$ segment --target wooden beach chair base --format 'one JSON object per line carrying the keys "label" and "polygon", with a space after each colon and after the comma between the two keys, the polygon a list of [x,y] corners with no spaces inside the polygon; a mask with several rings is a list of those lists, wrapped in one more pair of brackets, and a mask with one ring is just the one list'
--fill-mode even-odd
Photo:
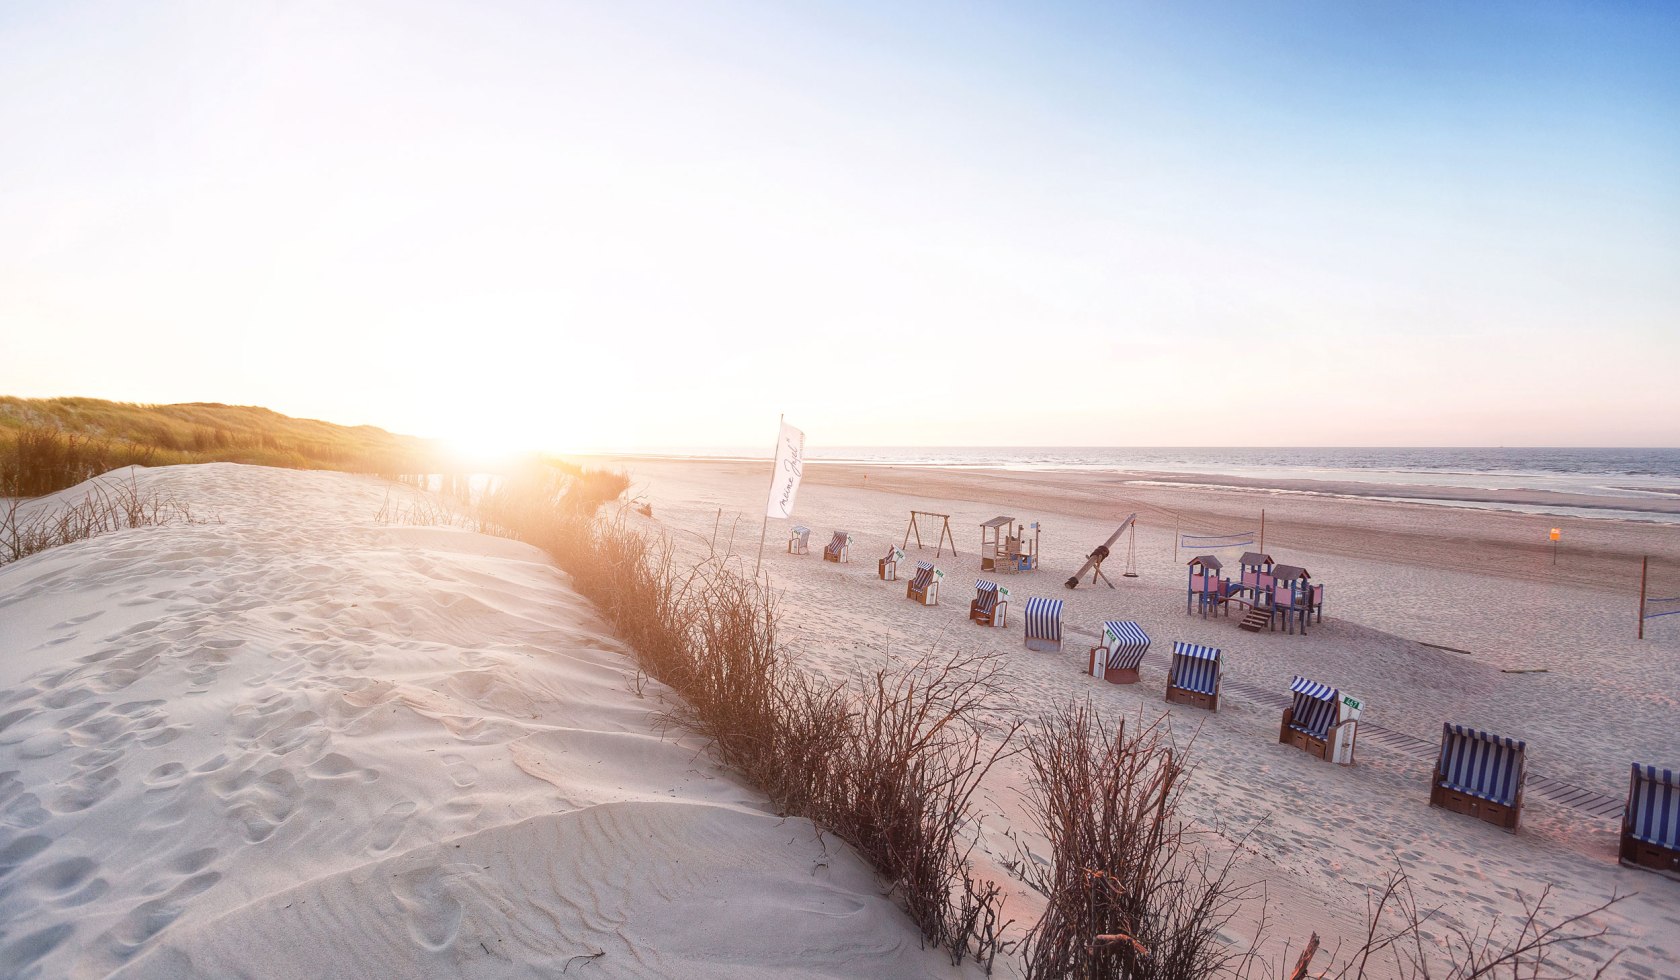
{"label": "wooden beach chair base", "polygon": [[1680,849],[1669,848],[1636,839],[1631,834],[1623,833],[1621,840],[1619,854],[1619,863],[1626,865],[1657,871],[1680,881]]}
{"label": "wooden beach chair base", "polygon": [[1029,637],[1025,639],[1025,645],[1028,649],[1040,652],[1050,652],[1055,653],[1061,651],[1061,640],[1049,640]]}
{"label": "wooden beach chair base", "polygon": [[1522,799],[1520,790],[1512,806],[1488,800],[1442,785],[1442,774],[1437,770],[1433,781],[1434,785],[1430,800],[1430,804],[1454,812],[1461,813],[1492,824],[1513,833],[1518,829]]}
{"label": "wooden beach chair base", "polygon": [[925,591],[917,590],[912,582],[907,587],[907,597],[924,605],[931,606],[937,606],[937,583],[932,583]]}
{"label": "wooden beach chair base", "polygon": [[1293,727],[1293,707],[1284,709],[1280,729],[1279,742],[1302,750],[1317,759],[1330,760],[1330,745],[1334,739],[1336,730],[1340,726],[1332,726],[1327,732],[1325,738],[1319,738]]}
{"label": "wooden beach chair base", "polygon": [[[1140,680],[1140,668],[1108,667],[1104,666],[1101,675],[1103,680],[1113,684],[1133,684]],[[1087,673],[1095,678],[1100,664],[1106,664],[1110,654],[1106,647],[1094,647],[1089,650]]]}
{"label": "wooden beach chair base", "polygon": [[977,601],[971,601],[969,616],[970,620],[983,626],[992,627],[1001,627],[1005,625],[1007,617],[1006,604],[1001,602],[991,610],[983,610],[979,608]]}
{"label": "wooden beach chair base", "polygon": [[1218,694],[1209,695],[1201,692],[1169,685],[1166,691],[1165,700],[1170,703],[1177,703],[1217,712]]}
{"label": "wooden beach chair base", "polygon": [[882,559],[878,561],[878,574],[880,579],[886,581],[896,581],[896,575],[897,565],[896,561],[890,561]]}

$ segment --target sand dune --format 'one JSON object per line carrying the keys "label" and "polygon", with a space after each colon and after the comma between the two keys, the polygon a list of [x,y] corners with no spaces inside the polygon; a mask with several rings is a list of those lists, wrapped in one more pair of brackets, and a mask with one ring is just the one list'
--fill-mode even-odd
{"label": "sand dune", "polygon": [[657,730],[660,685],[633,693],[631,659],[541,553],[517,543],[445,529],[381,527],[372,521],[385,491],[375,480],[220,464],[139,471],[141,484],[178,495],[216,523],[125,531],[54,549],[0,570],[0,974],[8,976],[525,976],[575,972],[617,977],[954,976],[943,956],[927,949],[857,856],[804,821],[778,818],[760,795],[711,763],[700,745]]}

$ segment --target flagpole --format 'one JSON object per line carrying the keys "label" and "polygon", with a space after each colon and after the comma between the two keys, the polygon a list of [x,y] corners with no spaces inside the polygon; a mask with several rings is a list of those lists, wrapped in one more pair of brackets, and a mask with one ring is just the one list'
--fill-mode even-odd
{"label": "flagpole", "polygon": [[762,566],[762,554],[767,533],[768,515],[769,506],[774,494],[775,482],[775,468],[780,449],[781,429],[785,421],[785,413],[780,413],[778,417],[778,437],[772,453],[772,482],[767,495],[763,522],[757,560],[755,564],[755,582]]}

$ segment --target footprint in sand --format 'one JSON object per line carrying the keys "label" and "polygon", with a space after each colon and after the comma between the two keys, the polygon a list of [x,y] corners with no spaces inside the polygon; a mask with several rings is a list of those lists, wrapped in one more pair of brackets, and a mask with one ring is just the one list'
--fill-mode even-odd
{"label": "footprint in sand", "polygon": [[[0,825],[20,830],[28,830],[43,825],[51,815],[41,806],[39,797],[35,793],[23,792],[8,799],[0,809]],[[0,798],[6,798],[4,788],[0,786]]]}
{"label": "footprint in sand", "polygon": [[412,801],[402,801],[388,808],[374,824],[371,835],[370,850],[376,854],[389,850],[400,837],[409,819],[417,811],[417,804]]}
{"label": "footprint in sand", "polygon": [[31,875],[23,884],[23,890],[35,902],[47,902],[59,908],[70,908],[86,904],[103,895],[109,887],[105,879],[95,876],[99,866],[88,857],[74,857],[51,862]]}
{"label": "footprint in sand", "polygon": [[0,964],[5,964],[9,975],[22,976],[24,969],[50,953],[65,941],[75,931],[71,923],[61,923],[29,934],[0,949]]}
{"label": "footprint in sand", "polygon": [[52,839],[42,835],[24,835],[12,841],[0,850],[0,877],[4,877],[26,862],[47,849],[52,843]]}
{"label": "footprint in sand", "polygon": [[398,875],[392,882],[392,892],[407,914],[409,932],[416,942],[431,951],[441,951],[452,944],[458,932],[463,915],[461,903],[451,893],[451,879],[455,876],[444,868],[427,868]]}
{"label": "footprint in sand", "polygon": [[63,784],[50,807],[53,812],[60,814],[76,813],[88,809],[106,798],[121,785],[117,778],[118,766],[110,765],[78,776]]}
{"label": "footprint in sand", "polygon": [[251,843],[259,843],[267,838],[291,816],[296,804],[298,785],[295,777],[289,769],[274,769],[253,781],[246,772],[232,782],[235,787],[222,798],[229,804],[228,814],[242,825],[244,837]]}
{"label": "footprint in sand", "polygon": [[[7,729],[40,713],[38,709],[25,707],[13,710],[0,715],[0,734],[5,733]],[[5,740],[0,738],[0,744],[10,744]]]}
{"label": "footprint in sand", "polygon": [[467,789],[475,785],[479,774],[477,769],[460,756],[455,754],[448,754],[441,757],[446,773],[457,788]]}
{"label": "footprint in sand", "polygon": [[222,875],[215,872],[203,872],[180,882],[160,897],[148,900],[137,905],[105,935],[107,950],[116,962],[127,961],[143,945],[172,923],[183,911],[185,901],[201,893],[219,881]]}
{"label": "footprint in sand", "polygon": [[339,753],[330,753],[307,765],[305,772],[311,777],[317,779],[334,779],[351,777],[363,782],[371,782],[379,778],[380,772],[375,769],[360,767],[347,757]]}

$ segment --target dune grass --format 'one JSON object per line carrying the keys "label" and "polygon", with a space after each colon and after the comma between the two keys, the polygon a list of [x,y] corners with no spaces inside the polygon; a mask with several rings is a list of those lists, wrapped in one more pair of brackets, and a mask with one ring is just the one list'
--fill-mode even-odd
{"label": "dune grass", "polygon": [[954,964],[971,956],[989,970],[1004,944],[1001,888],[974,875],[964,832],[979,821],[973,799],[983,778],[1009,751],[1015,728],[989,732],[977,719],[978,709],[996,694],[995,663],[989,656],[926,656],[903,668],[882,669],[850,683],[826,683],[797,668],[779,641],[777,598],[765,583],[735,574],[723,554],[680,566],[669,543],[632,527],[628,507],[607,518],[596,517],[598,504],[618,497],[629,484],[623,474],[582,471],[511,481],[478,503],[481,527],[526,540],[546,550],[635,652],[641,669],[680,694],[676,719],[710,739],[721,759],[765,792],[782,813],[808,818],[850,844],[875,867],[930,942],[946,951]]}
{"label": "dune grass", "polygon": [[58,506],[26,507],[23,499],[14,497],[0,501],[0,567],[50,548],[72,543],[117,530],[185,523],[204,523],[188,506],[155,490],[142,490],[131,472],[127,480],[111,477],[91,482],[80,498],[67,501]]}
{"label": "dune grass", "polygon": [[37,496],[73,486],[91,477],[127,465],[155,466],[207,462],[231,462],[305,469],[328,469],[387,475],[440,472],[448,467],[436,443],[367,426],[345,427],[315,420],[291,418],[264,408],[207,403],[141,405],[84,398],[28,399],[0,396],[0,496]]}

